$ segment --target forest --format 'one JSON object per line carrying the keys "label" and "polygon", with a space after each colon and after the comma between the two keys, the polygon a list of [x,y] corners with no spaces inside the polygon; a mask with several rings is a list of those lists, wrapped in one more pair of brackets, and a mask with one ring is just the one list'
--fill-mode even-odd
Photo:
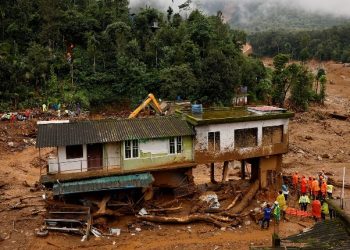
{"label": "forest", "polygon": [[63,103],[68,106],[79,102],[83,107],[101,107],[108,104],[115,105],[121,104],[132,107],[139,103],[151,92],[159,98],[165,98],[169,100],[184,99],[201,102],[206,105],[229,105],[236,90],[241,85],[248,86],[253,97],[266,76],[266,71],[261,61],[243,56],[241,48],[246,41],[246,33],[231,29],[229,25],[224,23],[221,12],[213,16],[207,16],[195,9],[185,18],[169,8],[166,14],[151,8],[140,9],[137,13],[130,13],[127,0],[91,0],[87,1],[83,0],[7,0],[0,2],[0,111],[5,111],[30,107],[39,107],[43,104]]}
{"label": "forest", "polygon": [[280,53],[290,54],[293,59],[304,61],[309,59],[324,60],[333,60],[345,63],[346,62],[350,62],[350,47],[349,43],[350,39],[350,25],[344,25],[340,26],[335,26],[329,29],[308,31],[292,31],[288,30],[259,32],[250,35],[248,39],[252,46],[255,54],[259,56],[267,56],[272,57]]}

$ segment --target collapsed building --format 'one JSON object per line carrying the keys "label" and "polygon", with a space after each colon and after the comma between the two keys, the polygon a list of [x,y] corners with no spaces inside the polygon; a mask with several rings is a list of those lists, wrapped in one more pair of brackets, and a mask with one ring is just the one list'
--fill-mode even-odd
{"label": "collapsed building", "polygon": [[246,164],[250,164],[251,174],[251,181],[258,180],[261,188],[277,183],[277,176],[281,169],[282,155],[288,151],[288,127],[289,119],[294,114],[283,109],[264,106],[262,107],[245,107],[210,109],[205,109],[198,113],[194,113],[189,110],[178,110],[175,115],[130,119],[113,119],[89,121],[68,121],[38,122],[37,148],[54,147],[56,152],[54,156],[49,157],[47,167],[41,170],[40,180],[45,186],[52,187],[54,195],[64,195],[109,190],[138,188],[149,191],[151,186],[175,188],[192,181],[192,168],[199,164],[208,164],[211,169],[211,181],[214,181],[215,163],[223,162],[223,180],[227,172],[229,162],[240,161],[242,178],[245,176]]}

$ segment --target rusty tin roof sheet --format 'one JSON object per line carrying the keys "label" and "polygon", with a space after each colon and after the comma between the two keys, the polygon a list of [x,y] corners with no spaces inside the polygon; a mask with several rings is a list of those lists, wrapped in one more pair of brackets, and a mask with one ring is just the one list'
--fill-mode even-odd
{"label": "rusty tin roof sheet", "polygon": [[143,118],[127,119],[112,119],[88,121],[81,121],[65,123],[39,124],[36,147],[38,148],[64,146],[71,145],[77,145],[97,143],[105,143],[136,139],[148,139],[191,135],[195,134],[192,128],[185,120],[175,116],[164,116],[160,117]]}

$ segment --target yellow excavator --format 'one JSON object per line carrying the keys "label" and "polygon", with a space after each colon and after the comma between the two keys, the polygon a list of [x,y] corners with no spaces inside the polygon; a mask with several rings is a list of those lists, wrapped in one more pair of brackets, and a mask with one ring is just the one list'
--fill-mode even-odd
{"label": "yellow excavator", "polygon": [[161,107],[157,100],[151,92],[146,99],[130,114],[128,118],[135,118],[140,112],[142,110],[148,105],[151,105],[154,110],[161,115],[163,115],[163,112]]}

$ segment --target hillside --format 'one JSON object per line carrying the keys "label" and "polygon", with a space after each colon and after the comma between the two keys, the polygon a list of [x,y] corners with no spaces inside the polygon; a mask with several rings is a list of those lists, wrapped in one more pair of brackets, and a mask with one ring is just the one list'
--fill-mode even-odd
{"label": "hillside", "polygon": [[244,30],[251,33],[269,30],[278,30],[282,29],[286,30],[311,30],[328,28],[350,22],[350,18],[340,17],[336,17],[332,15],[314,12],[309,12],[295,7],[287,8],[281,4],[267,7],[261,3],[252,1],[244,5],[239,5],[233,13],[232,17],[229,21],[232,27]]}

